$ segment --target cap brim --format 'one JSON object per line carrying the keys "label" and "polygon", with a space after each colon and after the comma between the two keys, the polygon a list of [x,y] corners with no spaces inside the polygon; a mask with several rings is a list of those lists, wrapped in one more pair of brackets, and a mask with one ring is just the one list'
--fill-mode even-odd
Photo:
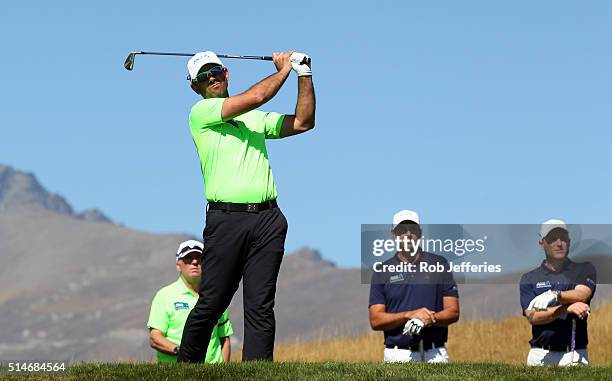
{"label": "cap brim", "polygon": [[[545,230],[545,231],[540,233],[542,239],[546,238],[552,231],[557,229],[561,229],[569,233],[569,231],[567,227],[566,226],[558,225],[552,225],[551,224],[550,229]],[[544,234],[544,235],[541,234],[545,233]]]}
{"label": "cap brim", "polygon": [[177,258],[177,261],[181,259],[189,254],[194,252],[198,252],[198,253],[202,254],[202,251],[196,248],[192,249],[191,249],[185,252],[180,254]]}
{"label": "cap brim", "polygon": [[413,220],[415,219],[407,218],[406,219],[402,219],[402,220],[394,224],[392,224],[394,228],[399,225],[405,223],[411,223],[415,224],[420,225],[419,221]]}

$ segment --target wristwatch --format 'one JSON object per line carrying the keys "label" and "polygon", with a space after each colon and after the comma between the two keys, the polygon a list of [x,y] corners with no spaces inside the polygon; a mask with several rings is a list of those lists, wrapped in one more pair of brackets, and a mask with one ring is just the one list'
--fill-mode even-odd
{"label": "wristwatch", "polygon": [[178,355],[180,347],[178,344],[173,350],[173,353],[176,355]]}

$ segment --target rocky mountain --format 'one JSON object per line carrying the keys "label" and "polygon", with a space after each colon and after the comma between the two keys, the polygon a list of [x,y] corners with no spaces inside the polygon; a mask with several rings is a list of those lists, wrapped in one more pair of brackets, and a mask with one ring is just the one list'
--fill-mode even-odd
{"label": "rocky mountain", "polygon": [[87,221],[110,222],[112,221],[97,209],[91,209],[75,214],[72,207],[62,196],[51,193],[44,189],[33,174],[15,170],[11,167],[0,164],[0,210],[12,208],[28,206],[33,207],[39,207],[49,211],[72,216]]}
{"label": "rocky mountain", "polygon": [[[177,245],[191,236],[172,234],[150,234],[114,224],[100,212],[95,210],[76,213],[64,198],[46,191],[32,174],[23,173],[5,166],[0,166],[0,328],[0,359],[22,360],[113,361],[127,360],[148,361],[154,355],[147,342],[148,332],[145,327],[152,298],[158,289],[176,279],[174,256]],[[315,250],[306,247],[285,256],[279,277],[276,308],[278,342],[319,339],[369,333],[367,306],[369,286],[361,283],[361,270],[354,268],[339,268]],[[462,319],[499,318],[519,314],[517,286],[505,283],[485,285],[460,285]],[[231,303],[230,312],[235,331],[234,343],[240,345],[242,337],[242,293],[238,292]],[[598,300],[606,300],[605,287],[598,291]]]}

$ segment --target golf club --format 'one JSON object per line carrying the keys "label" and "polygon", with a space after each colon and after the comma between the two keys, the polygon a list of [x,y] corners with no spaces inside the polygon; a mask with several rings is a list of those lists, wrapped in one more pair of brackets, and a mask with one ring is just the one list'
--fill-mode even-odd
{"label": "golf club", "polygon": [[575,317],[572,317],[571,336],[570,344],[571,358],[571,365],[575,365],[574,360],[575,345],[576,327],[576,321]]}
{"label": "golf club", "polygon": [[418,345],[421,362],[424,362],[425,360],[425,356],[424,343],[422,337],[419,341]]}
{"label": "golf club", "polygon": [[[133,70],[135,59],[136,54],[146,55],[173,56],[179,56],[190,57],[196,54],[194,53],[187,53],[165,52],[154,52],[138,51],[130,52],[124,63],[124,67],[129,71]],[[224,55],[218,54],[217,56],[220,58],[250,59],[251,60],[262,60],[271,61],[274,59],[270,56],[252,56],[230,55]],[[302,64],[303,63],[310,64],[310,58],[303,60]]]}

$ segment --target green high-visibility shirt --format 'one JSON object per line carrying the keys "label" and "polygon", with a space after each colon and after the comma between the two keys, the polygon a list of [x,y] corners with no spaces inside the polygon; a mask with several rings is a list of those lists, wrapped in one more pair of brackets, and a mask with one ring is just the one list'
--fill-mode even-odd
{"label": "green high-visibility shirt", "polygon": [[258,203],[278,198],[264,139],[279,138],[284,115],[272,112],[264,112],[257,110],[250,111],[225,122],[221,118],[221,109],[226,98],[202,99],[192,107],[189,118],[190,130],[200,158],[202,174],[204,178],[206,200],[214,202]]}
{"label": "green high-visibility shirt", "polygon": [[[180,344],[185,323],[190,311],[195,305],[199,296],[188,288],[180,276],[177,281],[159,290],[156,294],[153,300],[147,325],[149,329],[156,329],[162,332],[168,340],[178,345]],[[229,317],[229,313],[227,309],[218,321],[212,332],[205,359],[205,363],[219,363],[223,362],[220,337],[227,337],[233,334],[233,329]],[[159,362],[163,363],[176,362],[176,356],[166,354],[158,351],[157,356]]]}

